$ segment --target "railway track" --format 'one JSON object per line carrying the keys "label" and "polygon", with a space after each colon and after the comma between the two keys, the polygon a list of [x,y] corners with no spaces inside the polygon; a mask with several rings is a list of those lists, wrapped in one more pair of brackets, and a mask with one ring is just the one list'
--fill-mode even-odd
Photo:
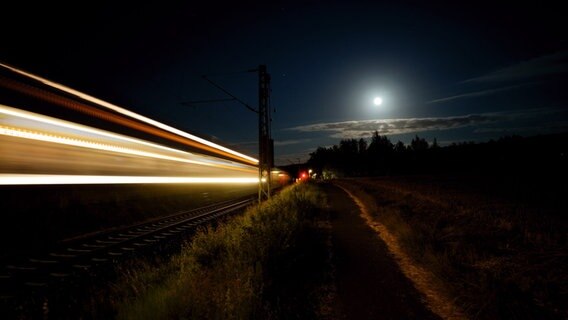
{"label": "railway track", "polygon": [[197,226],[210,222],[222,216],[239,211],[254,203],[254,198],[247,197],[219,203],[196,209],[178,213],[159,219],[108,232],[102,232],[89,236],[62,242],[48,252],[23,258],[15,259],[5,263],[0,270],[0,301],[3,307],[11,308],[26,301],[35,301],[40,300],[56,291],[62,291],[63,287],[76,284],[82,276],[96,276],[97,272],[118,261],[148,250],[180,238],[194,231]]}

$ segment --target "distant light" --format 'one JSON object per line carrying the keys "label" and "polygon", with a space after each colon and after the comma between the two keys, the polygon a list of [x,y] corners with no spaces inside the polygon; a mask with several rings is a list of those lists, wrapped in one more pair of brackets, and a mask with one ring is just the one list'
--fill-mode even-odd
{"label": "distant light", "polygon": [[383,101],[384,100],[380,97],[375,97],[373,101],[373,103],[377,106],[381,105]]}
{"label": "distant light", "polygon": [[249,184],[258,183],[258,178],[242,177],[173,177],[139,176],[103,176],[81,175],[54,175],[32,174],[0,174],[0,185],[52,185],[75,184],[146,184],[148,183],[157,184]]}

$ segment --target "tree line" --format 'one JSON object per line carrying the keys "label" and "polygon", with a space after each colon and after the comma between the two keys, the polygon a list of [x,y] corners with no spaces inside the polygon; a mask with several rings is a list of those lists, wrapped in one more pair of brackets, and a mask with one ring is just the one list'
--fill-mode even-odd
{"label": "tree line", "polygon": [[457,172],[482,173],[535,173],[553,170],[559,170],[566,172],[565,167],[568,148],[568,133],[527,137],[516,135],[508,136],[482,143],[468,142],[453,143],[447,146],[440,146],[435,138],[430,142],[416,134],[408,145],[400,141],[394,143],[386,136],[374,131],[369,142],[365,139],[342,139],[339,144],[328,147],[319,147],[311,153],[307,165],[320,177],[329,178],[412,174],[453,173]]}

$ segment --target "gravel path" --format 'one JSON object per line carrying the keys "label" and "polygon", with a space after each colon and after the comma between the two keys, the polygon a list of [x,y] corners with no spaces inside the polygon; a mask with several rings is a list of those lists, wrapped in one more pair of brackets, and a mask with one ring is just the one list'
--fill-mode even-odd
{"label": "gravel path", "polygon": [[337,300],[337,306],[344,319],[440,319],[425,307],[418,292],[400,270],[386,246],[360,216],[360,210],[352,199],[341,188],[328,184],[322,186],[328,196],[331,211],[333,258],[336,270]]}

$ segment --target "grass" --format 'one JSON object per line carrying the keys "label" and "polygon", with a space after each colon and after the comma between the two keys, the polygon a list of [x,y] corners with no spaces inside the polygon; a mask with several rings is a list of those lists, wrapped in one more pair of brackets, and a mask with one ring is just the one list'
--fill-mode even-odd
{"label": "grass", "polygon": [[312,184],[300,184],[288,188],[262,205],[249,208],[244,215],[231,218],[216,225],[202,228],[184,246],[181,252],[164,261],[148,261],[140,260],[119,268],[119,279],[115,284],[111,293],[104,297],[118,319],[303,319],[318,318],[318,310],[324,310],[321,288],[326,281],[326,265],[327,249],[322,206],[326,201]]}
{"label": "grass", "polygon": [[536,201],[539,186],[531,186],[531,199],[509,196],[486,190],[492,188],[490,180],[476,189],[469,179],[446,181],[433,177],[423,179],[401,178],[385,178],[350,180],[343,181],[373,209],[373,217],[394,234],[403,248],[415,262],[431,271],[470,318],[483,319],[560,319],[568,317],[568,275],[566,269],[568,258],[566,247],[566,219],[562,214],[564,208],[562,204]]}

